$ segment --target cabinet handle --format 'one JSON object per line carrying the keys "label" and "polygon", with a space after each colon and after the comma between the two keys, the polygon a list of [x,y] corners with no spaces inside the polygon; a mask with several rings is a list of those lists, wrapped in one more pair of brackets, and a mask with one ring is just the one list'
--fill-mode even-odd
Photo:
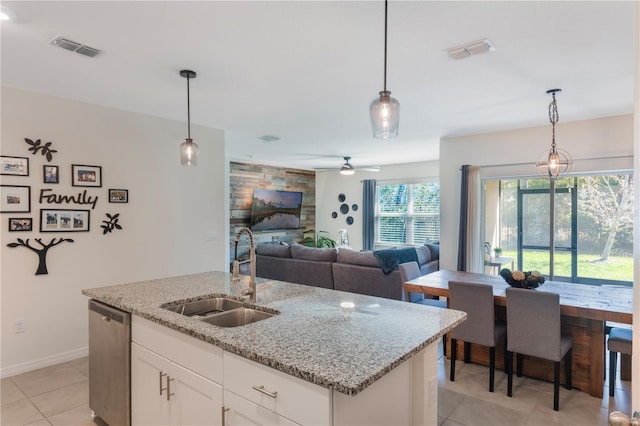
{"label": "cabinet handle", "polygon": [[254,386],[256,385],[252,386],[253,389],[266,395],[270,397],[275,399],[277,396],[277,391],[271,392],[268,391],[264,389],[264,386]]}
{"label": "cabinet handle", "polygon": [[167,395],[167,401],[170,401],[170,397],[176,395],[170,391],[170,383],[175,380],[169,376],[167,376],[167,381],[166,379],[167,387],[166,385]]}
{"label": "cabinet handle", "polygon": [[164,375],[165,376],[167,376],[167,374],[166,374],[161,371],[159,373],[159,393],[161,397],[163,393],[163,391],[167,390],[167,388],[163,388],[162,383]]}
{"label": "cabinet handle", "polygon": [[221,426],[226,426],[226,412],[230,410],[230,408],[227,408],[224,406],[221,407],[221,411],[222,421]]}

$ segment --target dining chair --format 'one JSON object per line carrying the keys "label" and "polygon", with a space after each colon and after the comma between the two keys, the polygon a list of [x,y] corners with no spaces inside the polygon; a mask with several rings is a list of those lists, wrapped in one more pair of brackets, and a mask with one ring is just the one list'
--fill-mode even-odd
{"label": "dining chair", "polygon": [[477,344],[489,347],[490,352],[489,385],[489,391],[494,392],[495,362],[495,348],[498,342],[502,342],[505,349],[504,358],[506,364],[506,324],[502,321],[495,321],[493,286],[485,284],[454,281],[448,281],[449,293],[449,308],[467,312],[467,319],[451,331],[451,350],[450,381],[455,381],[455,365],[457,354],[457,340],[464,340],[464,363],[470,362],[469,356],[471,343]]}
{"label": "dining chair", "polygon": [[[403,283],[412,280],[421,276],[420,269],[417,262],[412,261],[400,264],[399,267],[400,276]],[[448,307],[446,301],[442,300],[425,297],[422,299],[417,298],[413,298],[410,293],[408,301],[436,307],[444,308]]]}
{"label": "dining chair", "polygon": [[[406,262],[399,265],[399,270],[402,282],[406,282],[412,280],[421,276],[420,269],[417,262],[411,261],[413,262]],[[414,302],[430,306],[441,308],[447,308],[447,301],[435,299],[424,297],[421,299],[417,299],[413,300],[410,293],[408,293],[408,302]],[[443,351],[446,355],[447,341],[447,336],[445,333],[442,338],[443,340]]]}
{"label": "dining chair", "polygon": [[513,379],[513,353],[517,353],[517,376],[522,376],[523,355],[546,359],[554,362],[554,410],[559,411],[559,399],[560,363],[564,357],[565,363],[565,388],[571,390],[572,342],[571,335],[561,333],[561,319],[559,299],[559,295],[555,293],[510,287],[506,289],[507,309],[507,352],[508,396],[512,397]]}
{"label": "dining chair", "polygon": [[609,364],[609,394],[612,398],[614,395],[617,365],[617,358],[618,353],[629,355],[632,355],[632,329],[615,327],[610,330],[607,346],[610,354]]}

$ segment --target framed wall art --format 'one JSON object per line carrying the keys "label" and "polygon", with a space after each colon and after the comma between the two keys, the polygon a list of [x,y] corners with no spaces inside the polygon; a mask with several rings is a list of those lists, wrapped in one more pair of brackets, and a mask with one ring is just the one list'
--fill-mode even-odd
{"label": "framed wall art", "polygon": [[54,165],[43,165],[43,183],[59,184],[59,167]]}
{"label": "framed wall art", "polygon": [[54,209],[40,209],[40,232],[81,232],[90,230],[90,210],[76,210]]}
{"label": "framed wall art", "polygon": [[128,190],[124,189],[109,189],[109,203],[128,203]]}
{"label": "framed wall art", "polygon": [[29,176],[29,159],[25,157],[0,156],[0,174],[2,175],[25,176]]}
{"label": "framed wall art", "polygon": [[8,227],[8,232],[16,232],[18,231],[29,232],[33,230],[33,218],[9,218]]}
{"label": "framed wall art", "polygon": [[93,187],[101,187],[102,185],[101,166],[81,165],[72,164],[72,186]]}
{"label": "framed wall art", "polygon": [[0,213],[29,213],[31,210],[30,195],[30,186],[22,186],[0,185]]}

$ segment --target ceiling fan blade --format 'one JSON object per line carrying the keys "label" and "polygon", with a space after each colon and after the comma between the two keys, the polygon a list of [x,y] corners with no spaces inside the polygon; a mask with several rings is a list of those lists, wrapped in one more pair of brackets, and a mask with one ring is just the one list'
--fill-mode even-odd
{"label": "ceiling fan blade", "polygon": [[354,168],[357,170],[363,171],[374,172],[378,172],[381,170],[380,166],[355,166]]}

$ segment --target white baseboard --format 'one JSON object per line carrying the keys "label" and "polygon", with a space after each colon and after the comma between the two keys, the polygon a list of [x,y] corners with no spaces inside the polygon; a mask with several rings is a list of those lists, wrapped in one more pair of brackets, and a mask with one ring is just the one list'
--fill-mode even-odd
{"label": "white baseboard", "polygon": [[85,347],[62,353],[34,360],[5,367],[0,370],[0,378],[4,379],[8,377],[38,369],[74,360],[80,358],[88,356],[88,346]]}

